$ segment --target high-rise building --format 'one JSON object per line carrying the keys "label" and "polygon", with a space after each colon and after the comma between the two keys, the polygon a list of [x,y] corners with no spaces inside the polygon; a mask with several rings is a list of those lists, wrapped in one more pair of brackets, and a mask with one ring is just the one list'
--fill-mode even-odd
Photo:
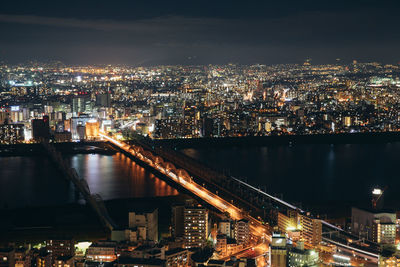
{"label": "high-rise building", "polygon": [[319,244],[322,240],[322,224],[320,219],[316,219],[311,217],[308,215],[300,215],[301,233],[301,237],[305,243],[309,246],[315,246]]}
{"label": "high-rise building", "polygon": [[184,233],[184,209],[185,209],[184,205],[176,205],[172,207],[172,236],[177,237],[183,237]]}
{"label": "high-rise building", "polygon": [[249,242],[250,238],[249,222],[245,219],[244,219],[237,221],[235,224],[235,239],[236,239],[238,244],[246,244]]}
{"label": "high-rise building", "polygon": [[199,113],[196,107],[196,106],[185,105],[183,111],[182,133],[183,137],[193,137],[198,136],[197,122],[198,122],[200,118]]}
{"label": "high-rise building", "polygon": [[213,127],[214,127],[213,123],[213,119],[211,118],[203,118],[201,131],[202,137],[212,137],[213,133]]}
{"label": "high-rise building", "polygon": [[76,115],[80,114],[78,113],[91,112],[92,110],[92,109],[90,97],[88,94],[84,93],[80,93],[80,94],[72,99],[72,112]]}
{"label": "high-rise building", "polygon": [[99,94],[96,95],[96,105],[102,107],[111,107],[111,97],[108,91],[107,93]]}
{"label": "high-rise building", "polygon": [[189,207],[185,207],[184,212],[184,233],[185,247],[187,248],[204,247],[208,234],[208,211],[204,207],[198,206],[193,206]]}
{"label": "high-rise building", "polygon": [[270,248],[270,261],[271,267],[286,267],[287,265],[287,254],[286,239],[285,235],[278,233],[273,233],[272,238],[272,242]]}
{"label": "high-rise building", "polygon": [[32,122],[32,135],[34,140],[39,141],[44,140],[48,140],[50,137],[50,135],[49,118],[47,115],[42,118],[43,119],[33,119]]}
{"label": "high-rise building", "polygon": [[[76,140],[80,140],[85,139],[86,133],[86,126],[87,122],[92,121],[95,119],[85,114],[84,114],[78,117],[72,117],[71,120],[70,126],[72,137],[72,139]],[[67,126],[65,128],[67,131]]]}

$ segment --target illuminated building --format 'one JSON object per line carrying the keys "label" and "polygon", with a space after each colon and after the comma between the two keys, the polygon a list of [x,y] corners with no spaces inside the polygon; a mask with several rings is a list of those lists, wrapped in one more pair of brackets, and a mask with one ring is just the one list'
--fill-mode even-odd
{"label": "illuminated building", "polygon": [[5,267],[14,266],[15,262],[15,251],[14,249],[9,247],[10,248],[0,248],[0,267]]}
{"label": "illuminated building", "polygon": [[269,253],[270,257],[270,261],[271,267],[286,267],[287,265],[287,255],[286,238],[284,235],[277,233],[273,233],[272,238],[272,242],[270,246],[270,251]]}
{"label": "illuminated building", "polygon": [[52,254],[52,259],[53,263],[54,261],[57,257],[64,256],[74,256],[75,252],[74,243],[72,240],[67,239],[65,240],[53,239],[51,240],[47,240],[46,243],[46,250],[50,253]]}
{"label": "illuminated building", "polygon": [[14,258],[15,262],[15,267],[26,267],[31,266],[31,258],[29,252],[29,250],[25,248],[18,248],[16,249],[15,250]]}
{"label": "illuminated building", "polygon": [[227,236],[224,234],[218,234],[216,238],[216,242],[215,249],[221,256],[226,256],[227,254]]}
{"label": "illuminated building", "polygon": [[242,244],[238,244],[236,240],[237,239],[231,238],[227,238],[227,255],[231,255],[234,254],[243,249],[244,245]]}
{"label": "illuminated building", "polygon": [[370,240],[380,243],[395,244],[396,228],[396,213],[388,210],[375,210],[363,209],[352,207],[352,219],[351,224],[353,233]]}
{"label": "illuminated building", "polygon": [[42,252],[37,256],[36,261],[36,266],[39,267],[52,267],[52,260],[51,253],[47,252]]}
{"label": "illuminated building", "polygon": [[203,118],[201,132],[202,137],[212,137],[213,133],[213,127],[214,127],[213,123],[213,119],[209,118]]}
{"label": "illuminated building", "polygon": [[64,131],[67,131],[71,132],[71,120],[64,120]]}
{"label": "illuminated building", "polygon": [[321,220],[312,218],[310,216],[306,215],[300,215],[301,231],[301,237],[307,245],[317,246],[321,241],[322,239],[322,225]]}
{"label": "illuminated building", "polygon": [[54,263],[54,267],[73,267],[75,266],[74,257],[72,256],[59,256],[55,258]]}
{"label": "illuminated building", "polygon": [[76,115],[80,114],[78,113],[90,112],[92,109],[91,105],[90,96],[85,93],[81,93],[80,95],[73,98],[72,103],[72,112]]}
{"label": "illuminated building", "polygon": [[24,141],[24,125],[22,124],[2,124],[4,125],[0,125],[0,143],[3,144],[14,144],[19,143]]}
{"label": "illuminated building", "polygon": [[344,126],[349,127],[351,126],[351,117],[350,116],[346,116],[345,118],[344,116]]}
{"label": "illuminated building", "polygon": [[249,224],[248,220],[243,219],[238,221],[235,224],[235,230],[234,228],[235,235],[235,239],[236,239],[238,244],[246,244],[248,243],[250,239],[250,235]]}
{"label": "illuminated building", "polygon": [[395,244],[396,238],[396,224],[392,222],[381,222],[379,218],[374,221],[373,230],[373,234],[372,239],[373,241],[378,243],[379,244]]}
{"label": "illuminated building", "polygon": [[19,111],[11,111],[10,116],[12,122],[15,123],[20,122],[24,120],[23,117],[23,113]]}
{"label": "illuminated building", "polygon": [[148,240],[158,242],[158,209],[152,210],[154,211],[140,213],[136,212],[129,212],[129,227],[137,233],[137,240]]}
{"label": "illuminated building", "polygon": [[183,111],[183,120],[181,132],[183,137],[190,137],[188,138],[194,137],[198,135],[197,122],[199,121],[200,117],[199,113],[196,107],[196,106],[185,105]]}
{"label": "illuminated building", "polygon": [[116,248],[116,244],[115,242],[107,241],[102,241],[90,245],[86,252],[86,260],[96,262],[112,262],[116,260],[117,259]]}
{"label": "illuminated building", "polygon": [[185,207],[184,212],[184,232],[185,248],[189,248],[204,247],[208,234],[208,212],[205,208],[198,206],[193,206],[189,207]]}
{"label": "illuminated building", "polygon": [[55,132],[54,135],[54,140],[57,142],[69,142],[73,139],[72,138],[71,132],[65,131],[63,132]]}
{"label": "illuminated building", "polygon": [[0,124],[6,124],[4,123],[8,122],[9,114],[8,112],[0,112]]}
{"label": "illuminated building", "polygon": [[100,122],[92,120],[94,121],[89,120],[88,123],[87,121],[85,126],[86,132],[86,138],[89,139],[94,139],[99,137],[99,123]]}
{"label": "illuminated building", "polygon": [[229,221],[221,221],[220,223],[219,221],[218,230],[219,232],[226,235],[228,237],[232,237],[231,232],[231,222]]}
{"label": "illuminated building", "polygon": [[166,266],[169,267],[184,267],[189,266],[190,258],[190,253],[187,249],[179,248],[174,248],[176,249],[171,249],[165,252],[165,256]]}
{"label": "illuminated building", "polygon": [[277,224],[280,231],[284,232],[288,232],[288,231],[297,229],[298,228],[297,219],[298,218],[297,214],[292,214],[291,213],[292,217],[287,216],[284,214],[280,212],[278,212],[278,220]]}
{"label": "illuminated building", "polygon": [[95,119],[85,114],[84,115],[82,114],[81,116],[77,117],[72,117],[71,120],[71,129],[72,139],[75,140],[81,140],[85,139],[86,131],[86,123]]}
{"label": "illuminated building", "polygon": [[147,124],[146,123],[142,123],[140,122],[138,123],[137,123],[135,127],[136,131],[137,132],[141,134],[142,135],[146,135],[144,136],[148,135],[149,131],[149,128]]}
{"label": "illuminated building", "polygon": [[86,139],[86,126],[84,125],[77,125],[76,129],[77,137],[78,140],[82,140]]}
{"label": "illuminated building", "polygon": [[159,138],[165,138],[163,139],[170,138],[176,138],[181,136],[181,122],[182,121],[177,118],[170,118],[166,119],[161,119],[155,120],[154,135],[154,137]]}
{"label": "illuminated building", "polygon": [[400,265],[400,258],[396,257],[398,256],[387,257],[379,256],[378,265],[380,267],[399,267]]}
{"label": "illuminated building", "polygon": [[333,254],[333,264],[336,266],[350,266],[350,262],[351,258],[350,257],[338,254]]}
{"label": "illuminated building", "polygon": [[303,242],[299,242],[296,247],[290,249],[288,255],[288,267],[292,267],[313,266],[317,264],[319,260],[319,253],[314,250],[312,250],[304,249],[304,244],[301,243]]}

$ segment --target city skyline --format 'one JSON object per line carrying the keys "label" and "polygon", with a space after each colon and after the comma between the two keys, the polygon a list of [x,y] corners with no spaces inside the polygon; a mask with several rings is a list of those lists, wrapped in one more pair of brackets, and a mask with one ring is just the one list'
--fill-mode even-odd
{"label": "city skyline", "polygon": [[19,1],[2,2],[0,12],[0,267],[316,267],[320,266],[391,267],[400,266],[400,210],[398,161],[400,150],[400,43],[399,25],[400,2],[395,0],[211,1],[160,1],[53,0]]}

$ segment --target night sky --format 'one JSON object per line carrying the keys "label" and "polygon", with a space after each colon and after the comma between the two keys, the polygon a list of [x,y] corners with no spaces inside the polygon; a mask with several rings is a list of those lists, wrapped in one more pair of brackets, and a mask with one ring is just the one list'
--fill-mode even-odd
{"label": "night sky", "polygon": [[311,57],[314,63],[333,63],[337,57],[346,63],[354,59],[361,62],[374,61],[389,63],[396,63],[400,61],[400,1],[372,0],[354,1],[350,0],[290,1],[286,0],[264,1],[210,1],[204,0],[168,1],[120,1],[116,0],[78,1],[29,1],[0,1],[0,59],[12,63],[25,62],[29,60],[60,60],[68,64],[128,64],[133,66],[167,64],[217,64],[232,63],[253,64],[300,63]]}

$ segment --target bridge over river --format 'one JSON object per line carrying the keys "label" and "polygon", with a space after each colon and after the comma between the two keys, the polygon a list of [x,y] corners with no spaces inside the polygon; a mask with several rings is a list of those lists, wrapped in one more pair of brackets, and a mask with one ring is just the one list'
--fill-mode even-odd
{"label": "bridge over river", "polygon": [[[240,219],[244,218],[250,221],[252,234],[269,243],[272,230],[269,223],[270,217],[270,212],[274,210],[288,209],[295,210],[302,214],[306,214],[304,210],[249,184],[246,182],[234,177],[222,174],[195,161],[195,160],[173,150],[163,147],[157,146],[149,141],[142,139],[134,140],[128,143],[120,141],[104,133],[99,134],[105,140],[109,142],[122,152],[143,166],[148,168],[157,174],[158,173],[187,190],[191,193],[214,207],[234,219]],[[322,220],[323,241],[336,246],[340,249],[366,259],[371,262],[377,263],[379,255],[380,248],[378,244],[371,242],[349,242],[349,240],[357,240],[357,237],[343,230],[328,222]]]}

